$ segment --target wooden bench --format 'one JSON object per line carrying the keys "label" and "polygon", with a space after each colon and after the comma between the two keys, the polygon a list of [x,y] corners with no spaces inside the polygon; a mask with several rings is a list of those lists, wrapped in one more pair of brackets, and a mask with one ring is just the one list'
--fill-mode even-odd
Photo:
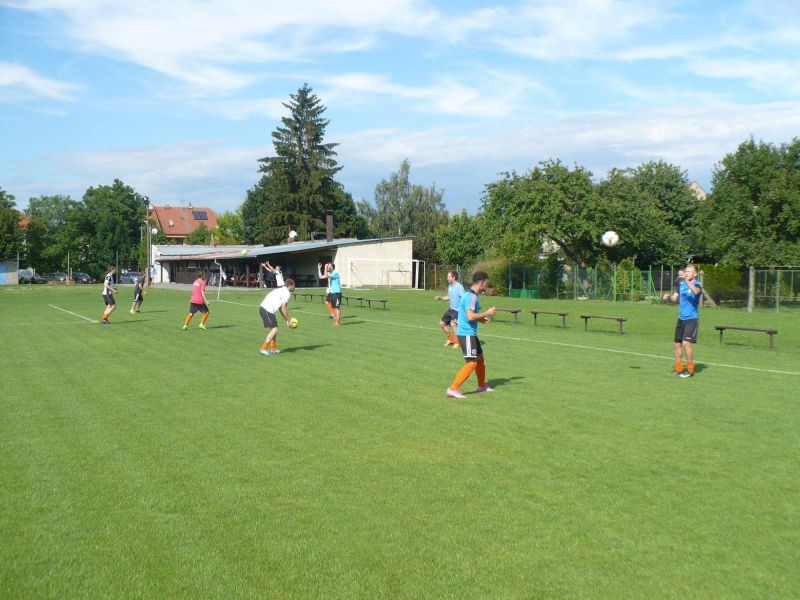
{"label": "wooden bench", "polygon": [[365,299],[364,297],[348,296],[344,296],[343,298],[348,306],[349,306],[349,300],[352,300],[351,299],[355,301],[357,300],[359,302],[359,306],[363,308],[363,302]]}
{"label": "wooden bench", "polygon": [[570,313],[562,312],[554,312],[538,310],[532,310],[529,312],[533,315],[534,321],[534,325],[537,326],[537,317],[539,314],[556,315],[562,317],[562,324],[563,328],[566,328],[566,316]]}
{"label": "wooden bench", "polygon": [[580,315],[580,318],[584,319],[585,325],[585,331],[588,331],[588,321],[593,318],[598,319],[614,320],[619,323],[620,333],[622,336],[623,332],[623,323],[627,321],[627,318],[614,316],[596,315]]}
{"label": "wooden bench", "polygon": [[324,302],[325,295],[311,292],[294,292],[295,296],[299,295],[298,294],[304,298],[304,301],[313,301],[317,297],[321,298]]}
{"label": "wooden bench", "polygon": [[373,302],[378,303],[382,303],[383,308],[385,311],[386,307],[386,303],[389,301],[387,299],[369,298],[362,299],[368,303],[368,307],[371,308],[371,303]]}
{"label": "wooden bench", "polygon": [[774,336],[779,332],[775,329],[769,329],[748,327],[732,326],[724,326],[718,325],[714,328],[720,332],[720,343],[723,343],[723,334],[725,330],[731,330],[748,331],[765,333],[769,335],[770,341],[770,349],[774,350]]}
{"label": "wooden bench", "polygon": [[496,311],[499,312],[505,312],[513,314],[515,324],[518,323],[518,315],[521,311],[521,309],[505,308],[497,308]]}

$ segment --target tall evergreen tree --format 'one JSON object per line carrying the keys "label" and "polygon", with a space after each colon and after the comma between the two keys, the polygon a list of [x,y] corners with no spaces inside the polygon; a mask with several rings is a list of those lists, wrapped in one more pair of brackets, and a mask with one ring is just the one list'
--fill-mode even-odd
{"label": "tall evergreen tree", "polygon": [[248,193],[241,210],[243,231],[246,241],[275,244],[285,239],[290,227],[298,232],[300,239],[308,239],[312,233],[325,231],[325,216],[327,211],[345,217],[345,221],[335,220],[335,235],[340,236],[355,236],[363,229],[363,222],[355,217],[355,206],[351,197],[334,178],[341,167],[337,165],[335,148],[338,144],[324,142],[325,131],[329,123],[323,116],[326,109],[307,83],[283,105],[290,111],[290,116],[281,118],[282,124],[271,134],[276,155],[259,159],[262,178]]}

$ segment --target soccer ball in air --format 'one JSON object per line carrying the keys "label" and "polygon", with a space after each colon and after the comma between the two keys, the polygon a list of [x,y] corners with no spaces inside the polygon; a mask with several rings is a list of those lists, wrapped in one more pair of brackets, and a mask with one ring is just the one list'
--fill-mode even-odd
{"label": "soccer ball in air", "polygon": [[297,232],[293,230],[292,229],[289,233],[289,238],[293,239],[297,237]]}
{"label": "soccer ball in air", "polygon": [[288,327],[293,329],[297,328],[299,325],[299,320],[293,317],[289,319]]}
{"label": "soccer ball in air", "polygon": [[618,234],[614,231],[606,231],[602,236],[602,242],[605,246],[610,247],[614,247],[619,243],[620,239]]}
{"label": "soccer ball in air", "polygon": [[242,255],[246,255],[248,254],[248,250],[246,249],[242,249],[241,252]]}

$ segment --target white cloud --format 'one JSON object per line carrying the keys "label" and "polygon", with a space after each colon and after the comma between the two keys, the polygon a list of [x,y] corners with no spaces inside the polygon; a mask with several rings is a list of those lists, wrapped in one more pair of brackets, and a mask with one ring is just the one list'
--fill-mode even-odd
{"label": "white cloud", "polygon": [[705,58],[701,60],[694,60],[689,62],[689,67],[695,74],[711,78],[744,80],[751,88],[761,91],[776,91],[796,95],[800,94],[800,66],[796,61],[776,60],[755,60],[739,58],[715,59]]}
{"label": "white cloud", "polygon": [[55,80],[44,77],[27,67],[16,63],[0,62],[0,101],[21,101],[33,98],[44,98],[67,102],[75,99],[74,94],[81,88],[74,84]]}
{"label": "white cloud", "polygon": [[324,77],[321,81],[328,87],[322,93],[328,102],[339,101],[351,103],[368,102],[375,96],[382,96],[410,102],[413,109],[424,112],[490,118],[505,117],[529,104],[531,93],[550,97],[553,93],[539,82],[520,74],[482,67],[468,69],[475,81],[468,81],[454,76],[441,78],[435,83],[424,86],[405,85],[393,82],[388,76],[366,73],[350,73]]}

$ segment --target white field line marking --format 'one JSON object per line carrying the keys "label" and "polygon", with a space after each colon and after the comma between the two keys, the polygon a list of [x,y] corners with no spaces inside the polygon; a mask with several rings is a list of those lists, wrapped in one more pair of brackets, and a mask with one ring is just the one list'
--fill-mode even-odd
{"label": "white field line marking", "polygon": [[93,323],[96,321],[94,320],[65,309],[59,307],[51,304],[48,305],[53,308],[72,315],[80,318],[85,320],[86,321]]}
{"label": "white field line marking", "polygon": [[[542,344],[586,350],[590,350],[664,360],[674,361],[674,357],[607,348],[551,341],[481,333],[480,337]],[[800,376],[800,372],[761,368],[704,361],[700,361],[700,364],[719,367],[777,374]],[[432,327],[401,323],[361,319],[366,322],[389,325],[400,327],[428,330],[432,330]],[[295,309],[293,311],[326,318],[328,316],[310,312],[303,309]],[[253,307],[253,305],[244,304],[227,301],[222,301],[242,306]]]}

